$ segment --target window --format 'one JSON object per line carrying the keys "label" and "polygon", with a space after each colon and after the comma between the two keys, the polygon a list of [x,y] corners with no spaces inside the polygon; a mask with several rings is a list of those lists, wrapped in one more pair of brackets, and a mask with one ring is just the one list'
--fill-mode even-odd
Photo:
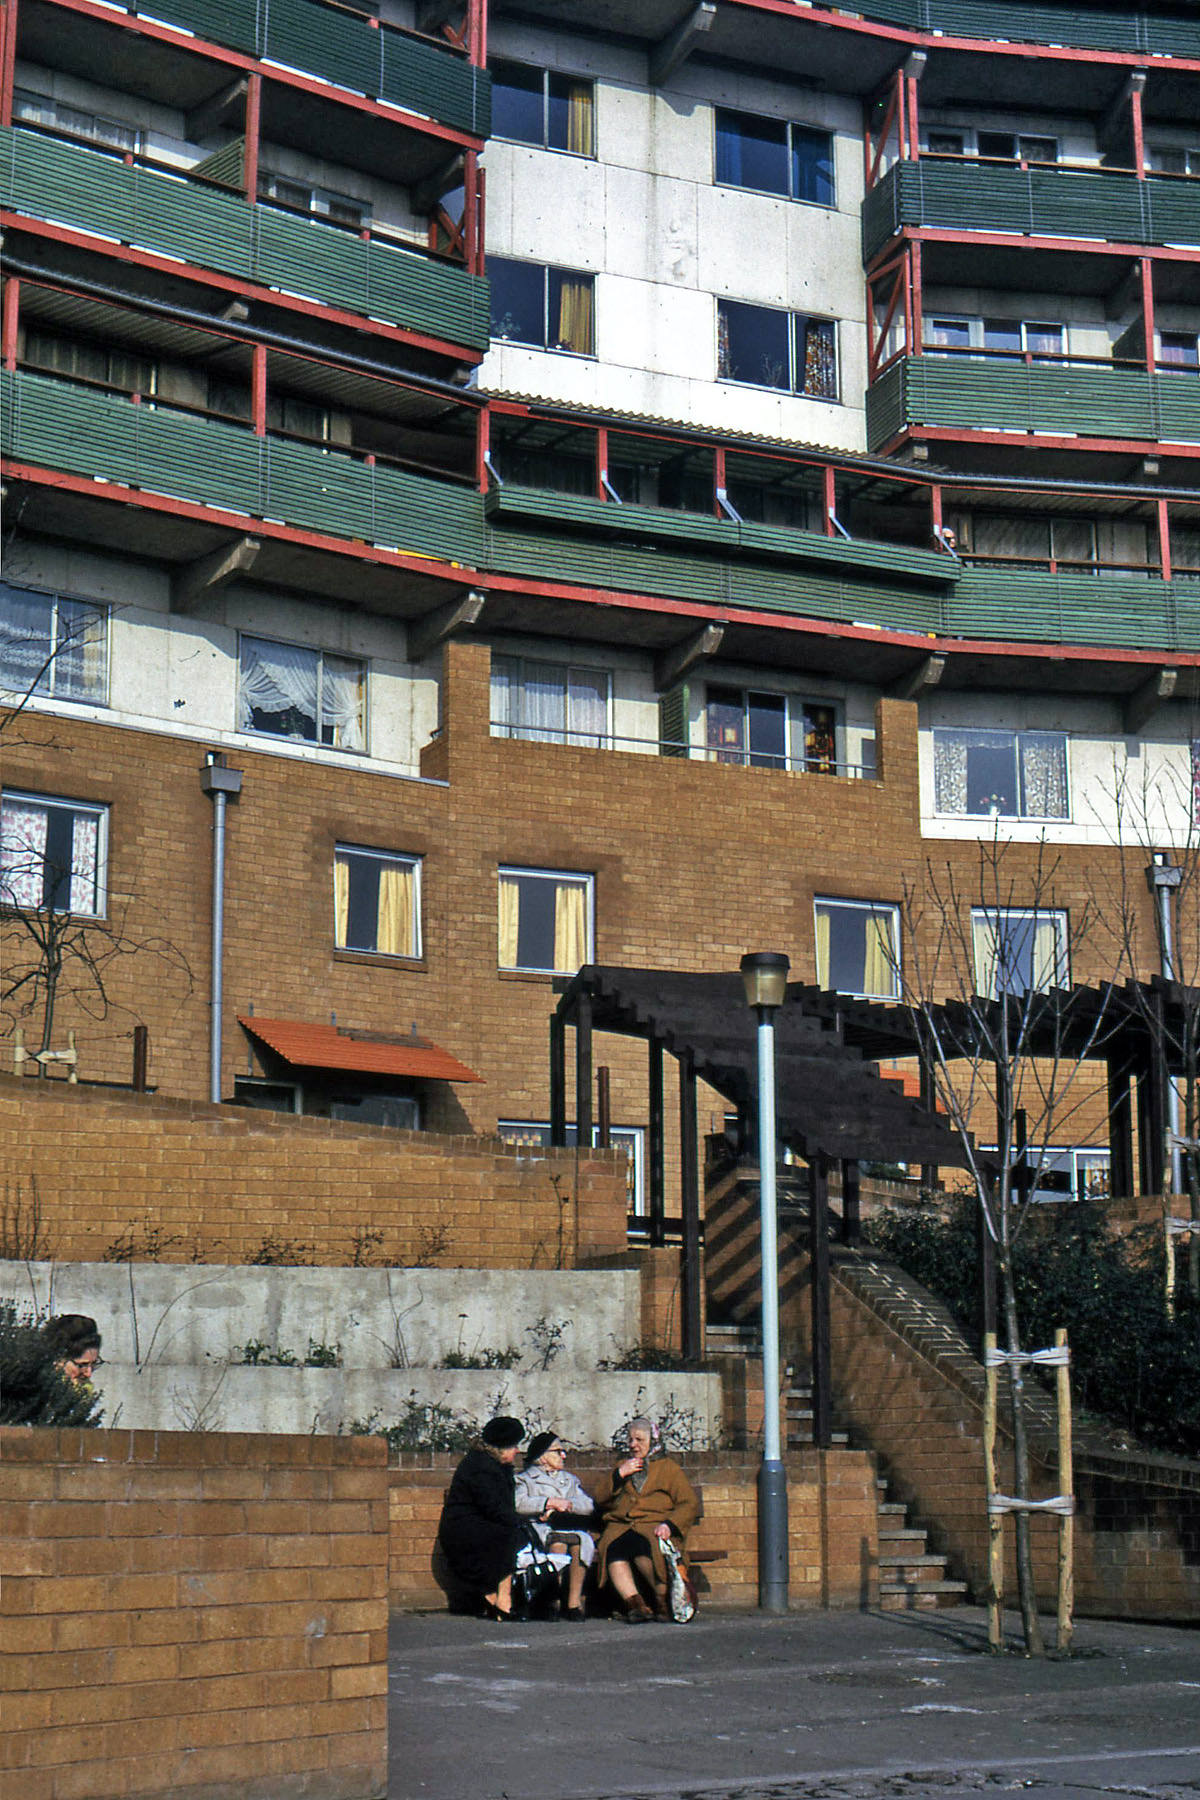
{"label": "window", "polygon": [[341,224],[361,229],[370,224],[371,206],[368,201],[260,169],[257,189],[259,198],[276,202],[282,206]]}
{"label": "window", "polygon": [[420,916],[420,858],[339,845],[335,851],[334,872],[335,945],[339,948],[415,959],[421,955]]}
{"label": "window", "polygon": [[[611,1146],[624,1148],[628,1159],[626,1184],[627,1190],[627,1210],[631,1215],[644,1216],[646,1211],[644,1177],[644,1131],[639,1127],[611,1126],[610,1131]],[[504,1142],[533,1149],[551,1146],[549,1122],[535,1121],[501,1120],[497,1126],[497,1134]],[[564,1134],[568,1148],[577,1142],[577,1127],[567,1123]],[[598,1127],[593,1125],[593,1145],[598,1137]]]}
{"label": "window", "polygon": [[1058,144],[1056,139],[1042,136],[980,130],[976,134],[977,154],[982,158],[1033,163],[1056,163],[1058,159]]}
{"label": "window", "polygon": [[708,750],[717,762],[764,767],[803,769],[813,773],[832,774],[837,772],[836,715],[832,707],[806,703],[794,697],[712,685],[707,688],[706,724]]}
{"label": "window", "polygon": [[0,798],[0,905],[32,911],[51,910],[98,918],[104,914],[108,808],[41,796],[5,791]]}
{"label": "window", "polygon": [[1054,322],[944,316],[930,316],[926,324],[925,347],[933,352],[940,349],[962,351],[977,349],[987,354],[1016,356],[1025,354],[1033,360],[1062,358],[1066,351],[1066,331],[1061,324]]}
{"label": "window", "polygon": [[60,699],[104,703],[107,696],[107,609],[87,601],[16,587],[0,581],[0,688],[21,698],[27,694],[52,695]]}
{"label": "window", "polygon": [[24,334],[23,360],[31,367],[129,392],[151,395],[157,390],[157,366],[153,360],[133,354],[119,347],[88,340],[64,337],[30,328]]}
{"label": "window", "polygon": [[594,157],[594,85],[591,80],[505,61],[492,63],[492,131],[494,136],[586,157]]}
{"label": "window", "polygon": [[136,152],[139,146],[139,132],[133,127],[107,117],[66,105],[52,97],[17,88],[13,96],[13,123],[40,127],[55,134],[78,138],[110,148],[126,152]]}
{"label": "window", "polygon": [[601,748],[608,742],[611,678],[606,671],[505,656],[493,657],[491,685],[492,727],[499,735],[538,742],[566,742]]}
{"label": "window", "polygon": [[573,974],[593,957],[593,879],[590,875],[502,866],[499,871],[499,966],[504,969]]}
{"label": "window", "polygon": [[835,205],[833,142],[831,133],[800,124],[719,108],[715,112],[715,182],[824,206]]}
{"label": "window", "polygon": [[924,148],[925,152],[932,155],[961,156],[967,154],[967,134],[961,130],[930,129],[927,133]]}
{"label": "window", "polygon": [[1032,991],[1044,991],[1068,984],[1067,924],[1065,911],[973,908],[971,917],[976,989],[979,996],[996,1000],[1004,995],[1020,996]]}
{"label": "window", "polygon": [[835,321],[730,300],[718,300],[718,379],[780,389],[823,399],[838,399]]}
{"label": "window", "polygon": [[1163,367],[1194,369],[1200,367],[1200,341],[1196,333],[1180,332],[1161,332],[1160,337],[1159,361]]}
{"label": "window", "polygon": [[895,905],[859,901],[817,898],[814,904],[817,981],[821,987],[852,995],[891,999],[899,995],[899,913]]}
{"label": "window", "polygon": [[975,559],[1003,563],[1013,561],[1055,562],[1068,567],[1094,569],[1097,564],[1097,541],[1095,520],[1085,517],[1022,516],[974,514],[970,520],[963,547],[968,548]]}
{"label": "window", "polygon": [[365,665],[358,660],[243,635],[240,641],[240,666],[238,696],[238,729],[303,740],[348,751],[365,750]]}
{"label": "window", "polygon": [[495,339],[589,356],[594,354],[594,275],[498,257],[488,257],[487,271],[491,287],[491,333]]}
{"label": "window", "polygon": [[973,729],[934,729],[935,810],[942,814],[1043,819],[1069,818],[1066,733]]}
{"label": "window", "polygon": [[1148,158],[1151,169],[1157,172],[1193,176],[1200,175],[1200,147],[1151,146],[1148,151]]}

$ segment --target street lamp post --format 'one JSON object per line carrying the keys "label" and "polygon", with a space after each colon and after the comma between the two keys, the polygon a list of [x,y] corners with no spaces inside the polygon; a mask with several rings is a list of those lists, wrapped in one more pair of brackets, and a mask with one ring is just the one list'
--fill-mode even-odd
{"label": "street lamp post", "polygon": [[[1148,887],[1156,903],[1161,973],[1168,982],[1176,979],[1172,909],[1182,882],[1182,869],[1173,863],[1168,852],[1155,852],[1145,874]],[[1163,1063],[1162,1078],[1166,1087],[1169,1136],[1165,1176],[1175,1193],[1182,1191],[1182,1159],[1178,1140],[1180,1125],[1178,1088],[1167,1072],[1165,1046],[1160,1040],[1159,1051]]]}
{"label": "street lamp post", "polygon": [[789,959],[781,953],[763,952],[744,955],[740,963],[748,1005],[757,1013],[758,1121],[764,1418],[763,1455],[758,1477],[758,1556],[760,1609],[770,1612],[784,1613],[788,1606],[788,1517],[786,1473],[780,1451],[779,1303],[777,1238],[774,1014],[785,998]]}

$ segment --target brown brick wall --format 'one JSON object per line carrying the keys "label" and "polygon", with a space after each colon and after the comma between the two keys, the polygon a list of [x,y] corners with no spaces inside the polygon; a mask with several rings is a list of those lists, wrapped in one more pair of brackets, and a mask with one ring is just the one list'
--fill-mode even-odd
{"label": "brown brick wall", "polygon": [[375,1262],[492,1268],[574,1266],[581,1255],[615,1256],[625,1250],[626,1183],[621,1152],[597,1152],[586,1160],[564,1151],[533,1161],[494,1139],[450,1138],[111,1091],[0,1076],[0,1167],[28,1209],[36,1184],[46,1241],[44,1252],[63,1260],[99,1260],[113,1243],[132,1229],[134,1258],[148,1254],[148,1232],[161,1235],[157,1260],[250,1262],[268,1236],[303,1250],[302,1260],[330,1266],[354,1262],[355,1232],[367,1227],[383,1235],[368,1251]]}
{"label": "brown brick wall", "polygon": [[386,1793],[387,1478],[382,1447],[376,1440],[7,1428],[0,1433],[0,1511],[5,1578],[0,1596],[0,1660],[3,1666],[6,1790],[24,1800],[166,1800],[191,1795],[208,1800],[362,1800]]}
{"label": "brown brick wall", "polygon": [[[931,1547],[951,1556],[951,1574],[966,1576],[978,1596],[987,1590],[987,1529],[980,1400],[957,1379],[957,1357],[947,1345],[948,1367],[886,1321],[835,1276],[830,1297],[836,1412],[876,1450],[897,1498],[908,1502],[920,1524],[930,1527]],[[1080,1614],[1194,1621],[1200,1609],[1200,1467],[1151,1457],[1085,1456],[1076,1451],[1075,1600]],[[1030,1516],[1038,1590],[1045,1605],[1054,1605],[1057,1575],[1057,1524],[1051,1515]],[[1034,1467],[1034,1494],[1040,1498],[1058,1492],[1055,1464],[1047,1458]],[[1015,1595],[1012,1520],[1006,1526],[1006,1592]],[[1003,1446],[999,1476],[1002,1491],[1012,1493],[1011,1456]]]}
{"label": "brown brick wall", "polygon": [[[787,1457],[791,1603],[795,1608],[854,1607],[875,1604],[878,1598],[875,1463],[866,1452],[850,1450],[813,1451]],[[680,1461],[702,1496],[703,1516],[688,1540],[691,1552],[725,1551],[725,1559],[698,1565],[703,1605],[728,1608],[757,1605],[757,1458],[713,1452],[680,1457]],[[390,1540],[389,1589],[394,1608],[442,1608],[447,1602],[434,1570],[434,1547],[442,1501],[456,1458],[405,1456],[389,1473]],[[589,1492],[598,1488],[608,1474],[608,1467],[580,1465],[575,1470]]]}

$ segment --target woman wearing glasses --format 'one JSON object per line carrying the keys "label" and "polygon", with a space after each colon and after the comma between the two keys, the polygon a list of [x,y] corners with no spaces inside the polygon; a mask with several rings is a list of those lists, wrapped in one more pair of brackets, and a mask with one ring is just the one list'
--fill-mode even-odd
{"label": "woman wearing glasses", "polygon": [[587,1570],[595,1557],[595,1544],[590,1533],[578,1521],[593,1514],[595,1504],[576,1477],[566,1470],[566,1446],[556,1434],[547,1430],[534,1436],[526,1452],[524,1470],[516,1477],[516,1505],[518,1514],[529,1519],[544,1549],[571,1557],[566,1570],[565,1607],[560,1615],[569,1621],[584,1620],[583,1589]]}

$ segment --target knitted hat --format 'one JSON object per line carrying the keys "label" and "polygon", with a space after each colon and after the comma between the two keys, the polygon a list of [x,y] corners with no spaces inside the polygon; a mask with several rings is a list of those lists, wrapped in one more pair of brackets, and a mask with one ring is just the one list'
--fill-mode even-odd
{"label": "knitted hat", "polygon": [[481,1436],[484,1443],[496,1449],[512,1448],[519,1444],[525,1433],[525,1428],[520,1420],[510,1416],[502,1416],[491,1419],[482,1429]]}
{"label": "knitted hat", "polygon": [[526,1450],[524,1461],[526,1469],[531,1467],[547,1452],[555,1448],[563,1448],[562,1439],[553,1431],[544,1431],[535,1435]]}

